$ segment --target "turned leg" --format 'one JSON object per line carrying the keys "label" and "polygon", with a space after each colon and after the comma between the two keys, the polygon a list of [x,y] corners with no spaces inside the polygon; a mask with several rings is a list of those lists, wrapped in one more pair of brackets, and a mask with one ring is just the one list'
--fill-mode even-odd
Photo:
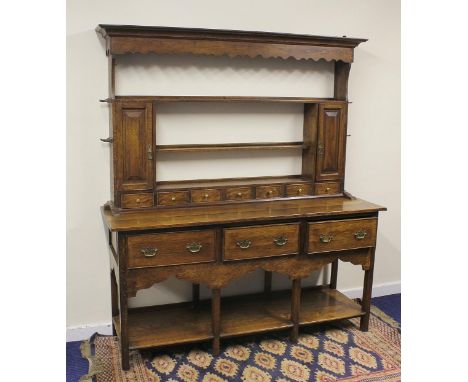
{"label": "turned leg", "polygon": [[271,295],[272,287],[272,272],[266,271],[265,270],[264,277],[264,292],[265,296],[269,296]]}
{"label": "turned leg", "polygon": [[[114,317],[119,315],[118,300],[118,290],[116,278],[114,269],[112,269],[110,274],[111,282],[111,299],[112,317],[113,318]],[[112,320],[112,333],[115,337],[116,333],[114,322],[113,319]]]}
{"label": "turned leg", "polygon": [[371,251],[371,265],[370,269],[365,271],[364,280],[364,285],[362,301],[362,308],[365,313],[365,315],[361,317],[360,324],[360,331],[368,331],[370,315],[371,298],[372,292],[374,260],[374,248]]}
{"label": "turned leg", "polygon": [[301,287],[301,279],[294,279],[292,282],[292,287],[291,310],[291,320],[293,324],[293,327],[291,331],[290,338],[293,343],[297,343],[298,339],[299,329],[299,315],[300,309]]}
{"label": "turned leg", "polygon": [[338,258],[337,260],[333,261],[331,265],[331,269],[330,286],[331,289],[336,289],[337,287],[338,266]]}
{"label": "turned leg", "polygon": [[212,289],[212,299],[211,303],[212,307],[212,324],[213,340],[212,344],[213,350],[213,355],[219,355],[220,351],[220,306],[221,300],[220,302],[221,296],[220,289]]}
{"label": "turned leg", "polygon": [[198,307],[199,302],[200,298],[200,284],[192,284],[192,301],[193,307]]}

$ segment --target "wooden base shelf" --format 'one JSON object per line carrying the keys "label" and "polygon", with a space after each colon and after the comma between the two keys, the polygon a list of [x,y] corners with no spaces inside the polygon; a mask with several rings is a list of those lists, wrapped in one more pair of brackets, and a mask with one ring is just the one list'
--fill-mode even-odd
{"label": "wooden base shelf", "polygon": [[[164,346],[209,340],[213,338],[211,327],[211,300],[202,300],[195,309],[191,302],[132,309],[128,313],[129,349],[139,349]],[[249,295],[222,298],[221,305],[221,338],[225,338],[290,328],[294,325],[290,322],[291,300],[291,291],[273,291],[269,297],[262,293]],[[341,292],[324,287],[303,289],[301,297],[300,325],[314,324],[360,316],[364,315],[360,305],[345,296]],[[119,335],[119,318],[116,316],[112,319]]]}

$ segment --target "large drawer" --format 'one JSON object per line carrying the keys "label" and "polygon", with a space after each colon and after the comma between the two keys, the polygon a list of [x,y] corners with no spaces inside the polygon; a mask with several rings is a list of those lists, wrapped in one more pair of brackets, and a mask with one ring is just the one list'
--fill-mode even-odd
{"label": "large drawer", "polygon": [[198,231],[191,231],[164,233],[149,234],[129,236],[127,240],[128,252],[128,268],[160,266],[195,263],[210,262],[215,260],[215,232],[212,230],[200,230]]}
{"label": "large drawer", "polygon": [[224,229],[224,260],[235,260],[259,258],[299,253],[299,223],[292,224],[281,224],[257,226],[233,228]]}
{"label": "large drawer", "polygon": [[308,223],[308,253],[317,253],[344,250],[371,247],[375,246],[376,240],[377,222],[377,218],[366,218],[362,219],[357,219],[333,221]]}

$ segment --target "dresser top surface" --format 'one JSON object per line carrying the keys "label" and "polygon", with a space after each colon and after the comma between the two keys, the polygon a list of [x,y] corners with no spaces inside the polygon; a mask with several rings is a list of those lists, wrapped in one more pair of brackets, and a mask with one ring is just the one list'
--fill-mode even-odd
{"label": "dresser top surface", "polygon": [[298,199],[290,200],[265,201],[248,203],[211,206],[166,208],[162,209],[131,212],[113,215],[109,207],[103,206],[101,210],[105,224],[112,231],[130,231],[174,228],[235,223],[248,223],[252,222],[328,216],[341,216],[357,214],[373,213],[386,210],[386,208],[357,198],[353,199],[345,197],[334,197],[332,198]]}

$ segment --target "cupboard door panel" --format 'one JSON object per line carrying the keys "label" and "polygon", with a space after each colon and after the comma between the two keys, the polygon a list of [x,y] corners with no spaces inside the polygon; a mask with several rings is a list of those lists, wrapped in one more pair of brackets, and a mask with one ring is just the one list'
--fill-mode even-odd
{"label": "cupboard door panel", "polygon": [[153,158],[154,152],[152,110],[152,103],[131,102],[125,103],[124,102],[117,105],[117,114],[118,120],[116,133],[114,136],[114,141],[116,153],[116,169],[115,173],[119,191],[136,190],[149,190],[153,188],[154,171]]}
{"label": "cupboard door panel", "polygon": [[346,132],[346,105],[328,104],[321,104],[319,114],[318,140],[317,151],[316,181],[333,180],[342,180],[344,175],[345,154]]}

